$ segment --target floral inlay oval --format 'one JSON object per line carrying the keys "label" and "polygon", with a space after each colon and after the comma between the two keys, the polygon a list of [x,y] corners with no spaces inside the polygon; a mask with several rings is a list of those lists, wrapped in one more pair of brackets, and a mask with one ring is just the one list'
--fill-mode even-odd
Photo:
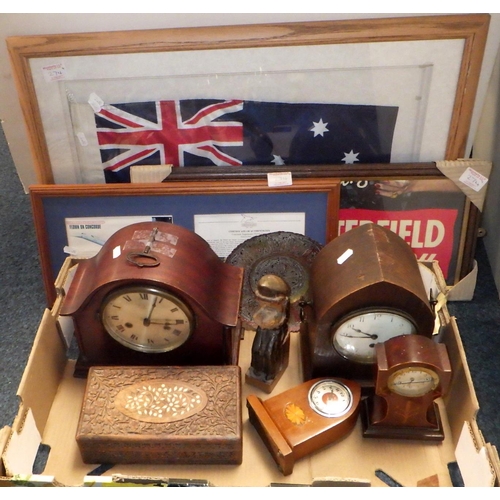
{"label": "floral inlay oval", "polygon": [[176,380],[151,380],[134,384],[123,389],[119,392],[115,400],[116,408],[125,415],[136,420],[152,423],[167,423],[182,420],[203,410],[207,404],[208,398],[203,390],[188,383]]}

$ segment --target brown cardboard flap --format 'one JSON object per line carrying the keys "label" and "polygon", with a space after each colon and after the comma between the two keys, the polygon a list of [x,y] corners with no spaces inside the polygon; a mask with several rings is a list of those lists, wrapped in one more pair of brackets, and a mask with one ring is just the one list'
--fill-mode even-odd
{"label": "brown cardboard flap", "polygon": [[21,475],[31,474],[33,466],[41,440],[41,436],[37,428],[31,411],[27,409],[25,413],[20,411],[14,422],[9,444],[2,457],[3,462],[7,476]]}
{"label": "brown cardboard flap", "polygon": [[487,184],[492,167],[492,163],[488,161],[472,159],[460,159],[452,161],[437,161],[436,165],[438,169],[458,186],[467,196],[470,201],[481,211],[483,207],[487,189]]}
{"label": "brown cardboard flap", "polygon": [[443,329],[442,336],[442,341],[446,344],[451,363],[453,370],[452,380],[449,392],[444,398],[445,405],[449,423],[452,433],[454,444],[456,448],[461,435],[464,422],[471,422],[476,420],[477,413],[479,410],[479,404],[476,396],[472,379],[466,359],[464,348],[459,333],[457,323],[455,318],[451,316],[450,323]]}
{"label": "brown cardboard flap", "polygon": [[40,433],[43,434],[46,422],[66,364],[66,347],[58,331],[56,318],[49,310],[45,310],[22,378],[19,386],[18,393],[25,408],[29,408],[33,413],[34,420]]}
{"label": "brown cardboard flap", "polygon": [[[0,431],[0,456],[2,459],[8,443],[11,435],[12,429],[8,426],[4,426]],[[3,458],[0,462],[0,476],[6,476],[5,465],[4,467]]]}
{"label": "brown cardboard flap", "polygon": [[477,263],[474,259],[473,269],[463,278],[459,282],[452,286],[448,288],[447,299],[451,301],[469,301],[473,298],[476,285],[477,281],[478,269]]}
{"label": "brown cardboard flap", "polygon": [[459,466],[465,486],[472,487],[490,487],[495,485],[495,473],[482,438],[478,429],[474,422],[470,423],[465,422],[456,451],[457,462]]}

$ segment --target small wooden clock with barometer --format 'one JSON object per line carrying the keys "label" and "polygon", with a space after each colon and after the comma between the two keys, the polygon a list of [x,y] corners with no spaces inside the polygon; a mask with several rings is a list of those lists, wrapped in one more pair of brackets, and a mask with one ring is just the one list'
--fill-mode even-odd
{"label": "small wooden clock with barometer", "polygon": [[75,376],[85,376],[90,366],[134,365],[138,366],[159,365],[218,365],[237,364],[240,334],[238,320],[243,274],[243,269],[222,262],[204,239],[188,229],[169,223],[155,221],[131,224],[113,234],[96,256],[79,263],[61,309],[61,315],[72,316],[80,354],[75,370]]}
{"label": "small wooden clock with barometer", "polygon": [[247,397],[247,405],[250,421],[257,431],[283,475],[288,475],[292,473],[296,461],[345,437],[352,431],[356,424],[361,400],[361,388],[359,384],[350,380],[331,378],[321,378],[307,381],[266,400],[262,400],[253,394]]}

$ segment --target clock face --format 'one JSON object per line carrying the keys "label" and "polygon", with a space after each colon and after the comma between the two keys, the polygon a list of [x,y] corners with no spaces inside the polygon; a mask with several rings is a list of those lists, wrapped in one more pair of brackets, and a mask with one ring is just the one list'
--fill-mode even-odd
{"label": "clock face", "polygon": [[364,364],[374,364],[376,359],[375,348],[376,343],[384,342],[396,336],[415,334],[417,330],[414,322],[409,316],[399,311],[388,309],[377,309],[373,308],[355,312],[340,320],[332,329],[332,339],[333,345],[337,352],[348,360]]}
{"label": "clock face", "polygon": [[424,367],[414,366],[412,367],[406,367],[396,371],[388,378],[388,388],[394,393],[402,396],[411,397],[418,397],[429,393],[435,390],[439,384],[439,378],[436,372]]}
{"label": "clock face", "polygon": [[134,350],[147,353],[160,353],[174,350],[184,344],[193,332],[194,320],[193,316],[186,304],[174,295],[164,290],[145,286],[130,286],[118,289],[111,293],[104,299],[101,311],[101,320],[106,331],[116,340],[123,345]]}
{"label": "clock face", "polygon": [[352,393],[348,387],[342,383],[334,379],[327,379],[318,382],[310,389],[308,397],[310,407],[317,413],[326,417],[338,417],[343,415],[348,412],[352,405],[353,399]]}

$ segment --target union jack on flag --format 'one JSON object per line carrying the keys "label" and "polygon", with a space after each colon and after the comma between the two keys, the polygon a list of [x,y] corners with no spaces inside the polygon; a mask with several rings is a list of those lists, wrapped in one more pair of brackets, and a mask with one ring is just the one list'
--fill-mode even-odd
{"label": "union jack on flag", "polygon": [[95,115],[96,130],[106,182],[130,182],[130,167],[134,165],[171,164],[177,167],[216,165],[220,166],[305,164],[369,162],[389,163],[397,111],[397,107],[357,105],[261,102],[257,101],[192,99],[176,101],[155,101],[104,105]]}

